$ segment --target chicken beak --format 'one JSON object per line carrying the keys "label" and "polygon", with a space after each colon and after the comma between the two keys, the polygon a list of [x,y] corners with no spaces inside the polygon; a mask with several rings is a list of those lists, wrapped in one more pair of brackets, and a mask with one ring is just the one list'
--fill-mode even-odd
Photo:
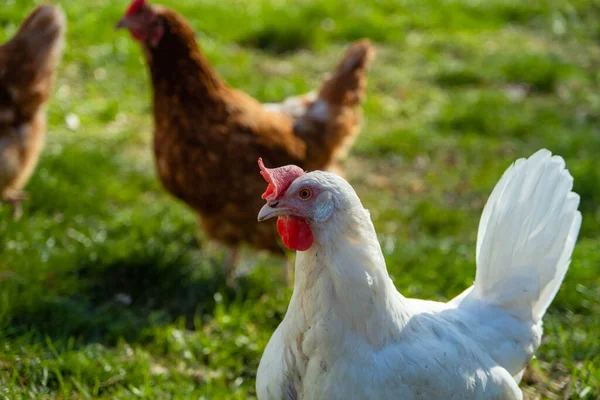
{"label": "chicken beak", "polygon": [[115,26],[115,29],[129,28],[130,26],[130,21],[126,16],[122,18],[121,18]]}
{"label": "chicken beak", "polygon": [[278,202],[268,202],[260,209],[257,219],[259,223],[266,220],[277,216],[289,214],[290,210],[284,207],[278,207]]}

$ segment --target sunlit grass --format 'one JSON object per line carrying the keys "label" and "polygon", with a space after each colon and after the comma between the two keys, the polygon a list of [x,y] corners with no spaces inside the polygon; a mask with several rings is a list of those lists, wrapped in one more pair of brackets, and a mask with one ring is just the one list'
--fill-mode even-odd
{"label": "sunlit grass", "polygon": [[[545,320],[546,335],[534,367],[544,379],[525,382],[525,391],[533,398],[597,398],[600,394],[600,238],[600,164],[596,156],[600,148],[599,11],[594,1],[424,1],[371,0],[362,2],[246,0],[233,1],[185,0],[168,3],[189,18],[211,63],[229,83],[266,102],[313,89],[337,61],[349,41],[365,36],[377,41],[378,55],[371,71],[363,132],[347,164],[348,174],[374,219],[394,283],[405,295],[442,300],[451,298],[473,282],[476,228],[484,202],[507,165],[543,146],[563,156],[575,178],[575,190],[582,195],[583,227],[569,273]],[[69,19],[68,45],[49,112],[50,123],[46,151],[27,189],[31,195],[23,220],[12,222],[8,208],[0,208],[0,394],[8,398],[253,398],[256,367],[268,339],[284,314],[290,293],[281,280],[279,261],[258,259],[256,268],[242,279],[239,293],[226,289],[221,269],[223,255],[197,240],[194,214],[165,193],[155,178],[150,147],[151,107],[147,73],[138,44],[113,26],[126,8],[126,1],[108,1],[62,2]],[[35,1],[8,0],[0,8],[0,40],[9,37]]]}

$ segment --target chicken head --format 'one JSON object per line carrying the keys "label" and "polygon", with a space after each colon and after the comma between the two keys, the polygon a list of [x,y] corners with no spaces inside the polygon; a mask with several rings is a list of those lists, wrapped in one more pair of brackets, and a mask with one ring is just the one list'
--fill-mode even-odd
{"label": "chicken head", "polygon": [[117,23],[116,28],[127,28],[133,37],[137,40],[155,46],[159,43],[164,33],[164,26],[159,17],[146,0],[134,0],[130,5],[122,19]]}
{"label": "chicken head", "polygon": [[319,178],[321,175],[315,172],[307,174],[299,167],[291,165],[270,169],[265,167],[261,159],[258,160],[262,175],[268,183],[268,187],[262,197],[268,201],[260,211],[257,220],[262,221],[278,216],[277,228],[285,246],[291,250],[305,251],[312,246],[314,239],[313,229],[331,219],[335,208],[334,196],[329,183]]}

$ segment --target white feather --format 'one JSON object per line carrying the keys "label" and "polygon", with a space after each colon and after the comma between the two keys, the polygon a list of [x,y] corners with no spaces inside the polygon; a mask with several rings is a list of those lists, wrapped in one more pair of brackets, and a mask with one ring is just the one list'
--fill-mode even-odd
{"label": "white feather", "polygon": [[343,399],[523,399],[517,383],[541,342],[541,318],[558,289],[567,269],[581,220],[577,207],[580,199],[571,191],[572,178],[564,168],[564,160],[541,150],[527,160],[518,160],[503,176],[492,193],[482,215],[477,246],[477,276],[475,285],[450,302],[446,303],[404,298],[395,288],[389,276],[370,216],[348,183],[336,175],[318,171],[306,174],[296,180],[287,191],[294,194],[301,185],[316,185],[323,191],[329,191],[334,199],[334,210],[329,220],[311,223],[315,241],[309,250],[297,253],[294,291],[285,317],[267,345],[257,372],[257,395],[260,400]]}
{"label": "white feather", "polygon": [[263,106],[267,111],[282,113],[294,118],[299,118],[305,115],[308,110],[310,105],[317,99],[317,92],[311,92],[304,95],[298,96],[294,96],[287,98],[282,103],[264,103]]}
{"label": "white feather", "polygon": [[537,322],[541,319],[556,293],[568,268],[571,256],[581,223],[581,215],[578,210],[579,196],[572,192],[573,179],[565,167],[564,159],[541,149],[527,160],[519,159],[507,170],[489,198],[480,221],[477,246],[477,271],[472,297],[509,309],[522,319]]}

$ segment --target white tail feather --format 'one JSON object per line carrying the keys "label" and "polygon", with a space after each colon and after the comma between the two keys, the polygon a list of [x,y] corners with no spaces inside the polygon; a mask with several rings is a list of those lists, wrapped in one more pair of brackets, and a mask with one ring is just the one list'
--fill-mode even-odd
{"label": "white tail feather", "polygon": [[506,171],[494,189],[484,209],[479,226],[477,245],[477,268],[475,284],[469,296],[504,308],[523,320],[531,320],[537,323],[543,316],[558,290],[568,268],[581,223],[581,215],[578,210],[579,196],[572,191],[573,178],[565,167],[565,162],[561,157],[552,155],[548,150],[542,149],[527,159],[519,159]]}

